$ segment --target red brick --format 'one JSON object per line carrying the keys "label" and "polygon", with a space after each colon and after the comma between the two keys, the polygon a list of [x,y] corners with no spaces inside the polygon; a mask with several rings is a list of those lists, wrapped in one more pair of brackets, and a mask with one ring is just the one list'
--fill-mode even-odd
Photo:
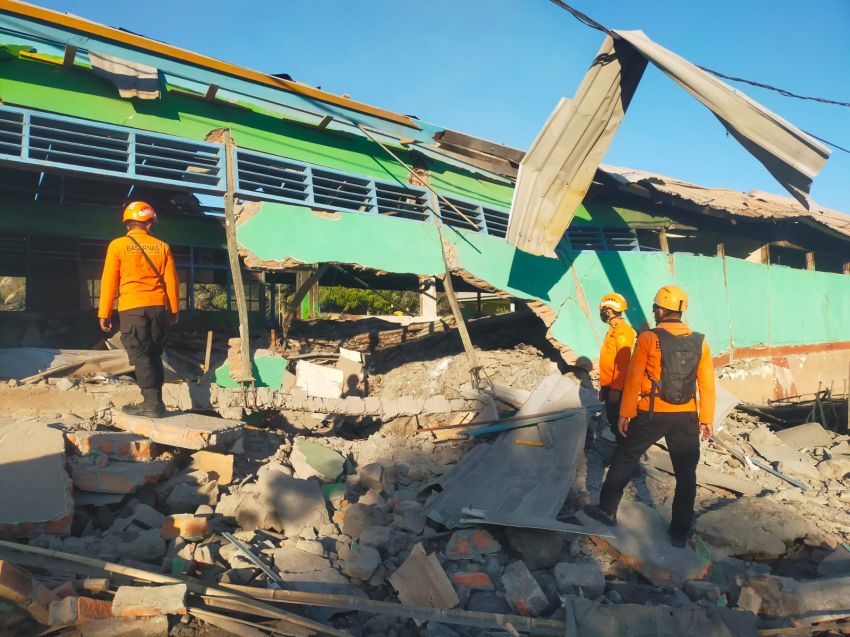
{"label": "red brick", "polygon": [[112,617],[112,605],[111,601],[100,600],[84,597],[73,596],[52,602],[49,609],[49,624],[53,626],[60,625],[82,625],[100,619]]}
{"label": "red brick", "polygon": [[483,529],[471,530],[464,530],[456,531],[451,537],[446,548],[446,556],[450,559],[455,560],[459,560],[463,559],[468,560],[479,559],[482,555],[492,553],[498,552],[501,548],[500,544],[494,539],[490,533]]}
{"label": "red brick", "polygon": [[179,514],[166,517],[161,530],[161,534],[164,539],[168,540],[180,537],[187,539],[201,539],[208,536],[210,532],[208,518],[203,516],[196,516],[192,514]]}
{"label": "red brick", "polygon": [[104,466],[99,466],[92,462],[90,458],[69,458],[69,468],[74,485],[81,490],[108,493],[133,493],[145,484],[154,484],[169,473],[172,468],[171,461],[154,461],[145,463],[133,462],[109,462]]}
{"label": "red brick", "polygon": [[8,600],[24,608],[38,621],[43,624],[47,624],[49,616],[48,608],[55,599],[53,592],[29,577],[8,561],[0,560],[0,598]]}
{"label": "red brick", "polygon": [[86,432],[82,431],[65,434],[68,441],[77,448],[81,455],[87,455],[95,452],[115,459],[126,460],[149,461],[156,457],[157,453],[156,447],[150,440],[138,435],[122,432]]}
{"label": "red brick", "polygon": [[495,587],[490,576],[483,572],[477,571],[475,572],[459,572],[454,574],[451,579],[452,583],[457,586],[462,586],[473,589],[486,590],[494,590]]}

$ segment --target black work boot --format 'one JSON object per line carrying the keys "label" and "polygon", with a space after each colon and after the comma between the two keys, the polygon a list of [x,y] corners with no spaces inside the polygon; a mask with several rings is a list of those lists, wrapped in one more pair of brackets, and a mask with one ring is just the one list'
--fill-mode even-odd
{"label": "black work boot", "polygon": [[612,515],[597,505],[584,507],[584,512],[590,517],[608,526],[616,526],[617,522],[616,517],[616,513]]}
{"label": "black work boot", "polygon": [[671,545],[676,548],[685,548],[688,539],[689,529],[683,531],[680,529],[674,528],[672,524],[668,529],[668,534],[670,538]]}
{"label": "black work boot", "polygon": [[143,399],[142,403],[127,405],[122,408],[123,412],[130,415],[142,416],[154,418],[159,418],[165,415],[165,407],[161,399],[161,390],[151,389],[142,390]]}

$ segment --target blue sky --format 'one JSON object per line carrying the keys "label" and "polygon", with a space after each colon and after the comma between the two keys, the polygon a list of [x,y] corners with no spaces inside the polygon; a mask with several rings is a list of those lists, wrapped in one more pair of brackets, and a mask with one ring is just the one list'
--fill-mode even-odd
{"label": "blue sky", "polygon": [[[141,4],[124,0],[30,0],[42,6],[68,12],[255,69],[274,73],[287,72],[295,79],[337,93],[509,145],[526,149],[561,96],[573,96],[603,37],[546,0],[243,0],[238,5],[220,0],[146,0]],[[850,101],[850,0],[819,0],[805,5],[798,0],[712,0],[708,3],[671,0],[575,0],[571,3],[610,28],[643,29],[652,39],[696,63],[732,75],[756,80],[807,95]],[[782,191],[766,170],[728,135],[713,115],[650,65],[604,162],[670,175],[706,185],[743,190]],[[804,130],[850,149],[850,109],[790,99],[762,89],[734,85]],[[820,204],[850,213],[850,154],[836,150],[814,183],[812,196]]]}

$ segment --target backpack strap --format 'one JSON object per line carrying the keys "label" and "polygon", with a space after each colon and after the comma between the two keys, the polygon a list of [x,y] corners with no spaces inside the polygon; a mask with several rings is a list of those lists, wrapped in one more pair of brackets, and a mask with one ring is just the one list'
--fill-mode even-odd
{"label": "backpack strap", "polygon": [[138,247],[142,255],[158,279],[164,290],[167,294],[167,286],[164,278],[149,256],[144,250],[139,242],[131,235],[127,234],[126,236]]}

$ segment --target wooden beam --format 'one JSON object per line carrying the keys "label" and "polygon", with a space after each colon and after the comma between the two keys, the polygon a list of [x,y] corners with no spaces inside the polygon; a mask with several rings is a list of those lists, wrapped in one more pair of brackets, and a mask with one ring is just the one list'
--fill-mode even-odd
{"label": "wooden beam", "polygon": [[766,265],[770,265],[770,244],[766,244],[761,247],[760,252],[761,263]]}
{"label": "wooden beam", "polygon": [[210,101],[214,100],[219,89],[219,86],[214,84],[210,84],[205,92],[204,99]]}
{"label": "wooden beam", "polygon": [[65,46],[63,60],[63,66],[69,67],[74,65],[77,49],[75,46],[69,44]]}
{"label": "wooden beam", "polygon": [[721,240],[717,242],[716,247],[716,256],[721,258],[725,257],[725,243]]}
{"label": "wooden beam", "polygon": [[805,257],[806,255],[806,269],[812,271],[816,270],[816,265],[815,254],[811,251],[807,251]]}
{"label": "wooden beam", "polygon": [[843,264],[843,274],[848,275],[850,275],[850,262],[847,262]]}
{"label": "wooden beam", "polygon": [[226,172],[226,191],[224,199],[226,239],[231,276],[237,303],[241,344],[241,351],[242,371],[240,377],[240,383],[253,383],[252,364],[250,356],[250,337],[247,304],[239,259],[236,232],[235,203],[235,168],[234,145],[230,129],[223,131],[223,141],[225,148]]}
{"label": "wooden beam", "polygon": [[664,252],[670,253],[669,244],[667,234],[667,228],[661,228],[658,235],[660,248]]}
{"label": "wooden beam", "polygon": [[285,308],[282,320],[282,335],[285,340],[288,334],[289,328],[300,304],[303,299],[329,268],[329,264],[323,264],[313,270],[307,278],[303,280],[296,290],[293,298],[289,305]]}
{"label": "wooden beam", "polygon": [[325,115],[321,120],[317,126],[318,129],[323,130],[327,128],[333,120],[333,117],[329,115]]}

